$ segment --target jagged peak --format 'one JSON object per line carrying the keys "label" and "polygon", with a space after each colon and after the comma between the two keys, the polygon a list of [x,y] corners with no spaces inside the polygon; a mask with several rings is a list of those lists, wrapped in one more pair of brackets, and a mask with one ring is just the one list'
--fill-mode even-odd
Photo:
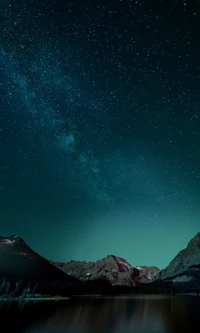
{"label": "jagged peak", "polygon": [[106,258],[113,258],[114,259],[118,257],[112,254],[110,254],[105,257]]}
{"label": "jagged peak", "polygon": [[112,254],[110,254],[108,255],[104,258],[102,259],[111,258],[115,260],[127,261],[123,258]]}

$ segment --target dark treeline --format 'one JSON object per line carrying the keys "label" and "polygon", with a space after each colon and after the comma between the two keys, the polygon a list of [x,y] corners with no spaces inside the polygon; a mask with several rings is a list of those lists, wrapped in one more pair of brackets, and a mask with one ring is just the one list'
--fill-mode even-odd
{"label": "dark treeline", "polygon": [[19,297],[35,297],[39,295],[48,295],[52,296],[59,295],[67,297],[68,296],[95,295],[127,295],[142,294],[146,295],[151,294],[159,295],[160,294],[169,294],[173,295],[177,294],[192,293],[200,294],[200,282],[199,273],[197,278],[183,282],[174,282],[170,279],[162,281],[160,280],[153,282],[132,287],[124,286],[112,286],[106,281],[86,281],[88,282],[79,281],[75,283],[71,282],[52,280],[38,280],[36,279],[31,281],[27,279],[21,279],[21,280],[1,278],[0,283],[0,296]]}

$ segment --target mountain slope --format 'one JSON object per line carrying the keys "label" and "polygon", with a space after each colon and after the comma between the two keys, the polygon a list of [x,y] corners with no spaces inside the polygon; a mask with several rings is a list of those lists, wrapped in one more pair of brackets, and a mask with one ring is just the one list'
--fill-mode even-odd
{"label": "mountain slope", "polygon": [[[162,279],[162,280],[180,275],[184,276],[183,275],[187,270],[187,274],[191,275],[188,271],[193,270],[198,270],[200,265],[200,232],[190,240],[186,248],[180,251],[175,257],[169,264],[169,265],[158,274],[155,279],[158,280],[158,279]],[[183,281],[183,276],[182,279]]]}
{"label": "mountain slope", "polygon": [[0,237],[0,277],[19,278],[38,278],[42,279],[51,278],[52,280],[57,279],[73,281],[77,281],[72,277],[64,274],[54,266],[49,263],[49,261],[44,258],[31,249],[22,239],[16,236],[10,236],[6,237]]}

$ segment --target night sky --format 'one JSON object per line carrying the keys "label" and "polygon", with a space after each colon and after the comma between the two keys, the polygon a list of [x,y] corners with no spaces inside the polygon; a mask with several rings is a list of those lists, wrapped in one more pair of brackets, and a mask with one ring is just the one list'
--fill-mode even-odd
{"label": "night sky", "polygon": [[47,258],[55,261],[84,260],[97,260],[109,254],[121,256],[133,265],[156,265],[163,269],[200,229],[200,4],[200,0],[108,0],[1,0],[0,5],[0,235],[18,234],[36,251]]}

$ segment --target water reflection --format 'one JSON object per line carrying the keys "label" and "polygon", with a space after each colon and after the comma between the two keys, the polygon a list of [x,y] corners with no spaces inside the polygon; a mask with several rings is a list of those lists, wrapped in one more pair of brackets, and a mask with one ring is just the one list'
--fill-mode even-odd
{"label": "water reflection", "polygon": [[199,322],[200,310],[200,302],[199,298],[193,297],[163,297],[154,296],[150,297],[146,297],[128,298],[124,297],[118,298],[84,299],[74,301],[70,301],[64,306],[59,307],[48,319],[41,320],[23,330],[23,333],[100,333],[177,333],[194,332],[193,327]]}

